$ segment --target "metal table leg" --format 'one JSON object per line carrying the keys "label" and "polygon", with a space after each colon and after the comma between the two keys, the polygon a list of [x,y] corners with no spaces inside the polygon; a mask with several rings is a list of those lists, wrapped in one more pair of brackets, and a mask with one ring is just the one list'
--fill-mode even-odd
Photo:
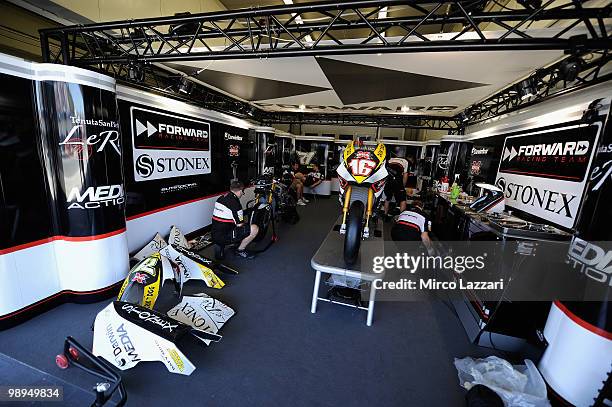
{"label": "metal table leg", "polygon": [[372,324],[373,315],[374,311],[375,295],[376,292],[375,285],[372,281],[370,292],[368,308],[367,319],[367,326],[371,326]]}
{"label": "metal table leg", "polygon": [[314,285],[313,290],[312,302],[311,307],[311,313],[316,313],[317,304],[318,298],[319,287],[320,285],[321,273],[322,272],[318,271],[316,273]]}

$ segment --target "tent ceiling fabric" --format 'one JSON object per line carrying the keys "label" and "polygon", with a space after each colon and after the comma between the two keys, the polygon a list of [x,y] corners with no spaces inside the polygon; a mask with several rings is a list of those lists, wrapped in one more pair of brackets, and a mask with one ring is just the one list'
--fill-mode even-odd
{"label": "tent ceiling fabric", "polygon": [[[444,78],[371,66],[321,57],[316,59],[319,65],[344,105],[374,102],[447,92],[485,86],[486,84]],[[354,85],[358,79],[359,86]]]}
{"label": "tent ceiling fabric", "polygon": [[271,111],[299,111],[299,106],[305,104],[308,111],[334,113],[341,112],[348,113],[353,112],[377,114],[396,113],[404,106],[410,107],[412,113],[452,116],[470,105],[519,80],[539,68],[557,60],[563,55],[561,51],[506,51],[468,52],[464,51],[409,54],[355,55],[317,57],[277,58],[273,59],[188,62],[166,65],[189,75],[201,70],[194,78],[212,87]]}
{"label": "tent ceiling fabric", "polygon": [[[247,101],[254,101],[281,98],[330,90],[328,88],[269,79],[239,74],[223,72],[211,69],[207,69],[193,76],[197,79],[223,91]],[[172,68],[188,74],[193,74],[195,69],[192,67],[188,67],[176,64],[166,64]]]}

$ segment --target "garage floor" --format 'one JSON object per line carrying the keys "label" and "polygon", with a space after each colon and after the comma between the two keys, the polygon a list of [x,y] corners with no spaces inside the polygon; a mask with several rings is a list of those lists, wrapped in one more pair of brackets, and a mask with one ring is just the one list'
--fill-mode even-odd
{"label": "garage floor", "polygon": [[[302,220],[296,226],[282,225],[279,242],[255,260],[239,261],[230,256],[227,260],[242,271],[239,276],[225,278],[227,286],[222,290],[203,289],[236,309],[237,313],[222,330],[223,340],[205,349],[190,343],[182,350],[198,368],[190,377],[170,374],[161,363],[143,363],[123,374],[128,393],[128,406],[187,405],[218,406],[258,406],[281,405],[310,406],[462,406],[464,392],[459,386],[453,362],[454,357],[490,355],[493,351],[470,344],[458,320],[442,301],[377,303],[373,327],[365,327],[365,312],[320,302],[317,314],[309,313],[314,274],[309,265],[310,259],[338,216],[339,210],[337,199],[320,199],[300,209]],[[86,405],[92,401],[74,388],[90,389],[96,379],[77,369],[58,370],[53,357],[61,350],[65,336],[71,335],[89,348],[92,343],[91,324],[96,314],[107,302],[85,305],[65,304],[14,328],[0,332],[0,352],[8,356],[0,366],[1,384],[22,384],[17,367],[30,369],[29,377],[36,376],[36,369],[49,381],[72,383],[65,405]],[[203,291],[197,284],[188,287],[191,292]]]}

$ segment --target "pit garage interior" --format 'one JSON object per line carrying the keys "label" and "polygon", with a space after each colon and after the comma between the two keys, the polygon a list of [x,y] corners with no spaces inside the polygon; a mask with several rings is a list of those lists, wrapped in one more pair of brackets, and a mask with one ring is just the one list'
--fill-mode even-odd
{"label": "pit garage interior", "polygon": [[[61,387],[61,402],[28,395],[31,405],[129,405],[192,405],[403,406],[550,405],[605,406],[612,404],[612,319],[609,313],[612,132],[610,125],[612,4],[605,0],[335,1],[281,0],[0,0],[0,371],[0,404],[17,405],[16,388]],[[429,236],[436,247],[483,240],[506,244],[555,242],[562,264],[556,280],[571,274],[601,285],[584,301],[547,298],[525,302],[508,298],[505,291],[484,301],[466,290],[451,298],[442,291],[425,291],[415,300],[376,300],[355,299],[347,276],[374,286],[366,256],[394,255],[391,229],[401,215],[395,198],[387,217],[380,199],[371,233],[362,237],[360,260],[354,265],[342,263],[343,205],[348,206],[346,180],[338,176],[348,142],[371,153],[381,142],[388,158],[403,159],[408,206],[418,202],[431,226]],[[225,303],[234,314],[212,331],[213,342],[204,347],[185,316],[183,338],[163,336],[173,352],[145,349],[120,331],[127,325],[146,331],[133,321],[115,329],[98,321],[128,302],[114,302],[130,286],[153,277],[133,271],[152,258],[167,266],[155,291],[156,307],[143,296],[138,313],[159,311],[167,319],[182,298]],[[300,173],[320,173],[320,183],[298,194],[286,210],[298,216],[251,220],[265,230],[250,247],[257,257],[244,260],[212,239],[216,202],[236,179],[245,186],[240,202],[244,206],[270,192],[267,187],[280,183],[295,163]],[[530,381],[535,377],[541,394],[500,404],[465,388],[456,359],[498,357],[518,366],[531,359]],[[528,161],[512,166],[531,145],[553,146],[560,143],[556,161]],[[504,195],[505,212],[470,206],[485,194],[485,184]],[[196,279],[182,260],[204,270],[204,260],[230,267]],[[121,351],[139,360],[132,367],[118,363]],[[108,357],[96,341],[115,342]],[[545,200],[523,198],[528,189]],[[284,192],[298,191],[290,179]],[[346,287],[333,278],[342,274]]]}

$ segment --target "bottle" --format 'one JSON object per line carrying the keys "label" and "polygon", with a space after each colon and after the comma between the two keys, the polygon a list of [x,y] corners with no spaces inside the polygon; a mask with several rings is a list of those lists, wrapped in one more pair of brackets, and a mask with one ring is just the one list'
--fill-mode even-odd
{"label": "bottle", "polygon": [[454,181],[451,187],[450,196],[452,202],[455,203],[461,192],[461,188],[458,184],[459,176],[459,174],[455,174]]}

